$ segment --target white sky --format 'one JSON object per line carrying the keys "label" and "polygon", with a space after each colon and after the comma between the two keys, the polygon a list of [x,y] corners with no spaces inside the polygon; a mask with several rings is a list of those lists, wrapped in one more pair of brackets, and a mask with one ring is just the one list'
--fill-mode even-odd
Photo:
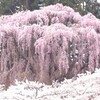
{"label": "white sky", "polygon": [[97,0],[98,3],[100,3],[100,0]]}

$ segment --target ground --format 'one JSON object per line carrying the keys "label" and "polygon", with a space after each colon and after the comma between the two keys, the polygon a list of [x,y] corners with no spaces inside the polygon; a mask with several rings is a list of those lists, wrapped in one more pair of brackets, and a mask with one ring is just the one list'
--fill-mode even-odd
{"label": "ground", "polygon": [[57,100],[99,100],[100,98],[100,69],[98,69],[94,72],[96,73],[91,74],[90,72],[85,73],[87,74],[82,74],[78,75],[78,77],[77,79],[73,81],[72,79],[66,79],[62,82],[61,83],[55,82],[53,82],[53,84],[49,86],[47,85],[36,82],[30,82],[26,80],[26,82],[18,82],[16,79],[16,84],[9,87],[8,90],[4,90],[4,86],[1,86],[0,91],[0,100],[54,100],[55,97],[56,99]]}

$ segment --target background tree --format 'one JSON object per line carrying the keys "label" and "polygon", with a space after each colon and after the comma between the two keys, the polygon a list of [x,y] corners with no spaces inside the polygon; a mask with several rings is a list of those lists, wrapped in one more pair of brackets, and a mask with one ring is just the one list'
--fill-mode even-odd
{"label": "background tree", "polygon": [[0,14],[4,14],[4,12],[7,12],[5,11],[10,10],[10,5],[12,4],[11,0],[0,0]]}
{"label": "background tree", "polygon": [[46,6],[51,4],[62,3],[64,5],[70,6],[71,7],[76,11],[78,11],[81,15],[88,14],[86,13],[90,12],[96,16],[98,18],[100,18],[100,3],[97,2],[97,0],[0,0],[0,15],[5,14],[11,14],[17,12],[15,11],[28,10],[26,9],[31,10],[39,9],[41,7]]}
{"label": "background tree", "polygon": [[96,16],[98,18],[100,18],[100,3],[97,2],[97,0],[85,0],[86,2],[86,12],[90,12]]}

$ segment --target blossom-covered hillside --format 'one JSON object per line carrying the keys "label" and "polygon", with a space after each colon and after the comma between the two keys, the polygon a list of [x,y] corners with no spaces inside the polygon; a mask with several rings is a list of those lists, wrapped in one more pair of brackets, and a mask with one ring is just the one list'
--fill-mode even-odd
{"label": "blossom-covered hillside", "polygon": [[63,82],[59,83],[55,82],[51,85],[48,86],[48,85],[43,84],[35,82],[25,81],[27,82],[20,82],[16,81],[16,84],[12,86],[11,85],[7,91],[3,90],[4,87],[1,86],[0,89],[0,100],[55,100],[53,99],[60,100],[99,100],[100,98],[100,69],[98,69],[94,72],[96,73],[91,74],[90,72],[87,72],[87,74],[82,74],[78,75],[78,79],[73,81],[72,79],[68,80],[66,78]]}

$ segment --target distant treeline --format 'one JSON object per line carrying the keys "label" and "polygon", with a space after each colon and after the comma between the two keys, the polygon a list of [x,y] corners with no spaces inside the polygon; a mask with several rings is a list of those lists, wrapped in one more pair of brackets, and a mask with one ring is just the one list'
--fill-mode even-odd
{"label": "distant treeline", "polygon": [[97,2],[97,0],[0,0],[0,15],[5,14],[12,14],[18,11],[26,10],[29,9],[27,10],[32,10],[39,9],[41,7],[46,6],[51,4],[62,3],[65,5],[72,7],[74,10],[80,12],[81,15],[88,14],[86,13],[90,12],[96,16],[98,18],[100,18],[100,3]]}

